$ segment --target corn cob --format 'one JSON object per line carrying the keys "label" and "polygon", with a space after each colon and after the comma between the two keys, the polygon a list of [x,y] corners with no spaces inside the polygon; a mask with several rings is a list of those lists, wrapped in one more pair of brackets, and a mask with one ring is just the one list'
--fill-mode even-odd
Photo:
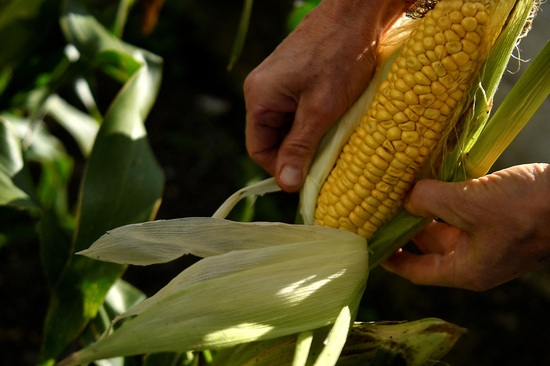
{"label": "corn cob", "polygon": [[486,35],[489,18],[498,4],[498,0],[442,0],[419,21],[418,25],[404,42],[399,55],[391,66],[385,81],[383,81],[361,122],[342,151],[336,164],[321,189],[315,211],[316,224],[352,231],[368,239],[381,226],[391,218],[402,204],[404,197],[425,167],[442,136],[457,119],[455,111],[461,109],[492,41]]}

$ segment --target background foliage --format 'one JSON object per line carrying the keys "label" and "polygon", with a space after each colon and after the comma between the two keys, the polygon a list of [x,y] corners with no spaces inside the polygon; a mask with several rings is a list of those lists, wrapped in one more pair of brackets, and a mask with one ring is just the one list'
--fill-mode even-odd
{"label": "background foliage", "polygon": [[[225,198],[249,181],[266,175],[247,156],[244,147],[244,103],[241,89],[245,76],[270,53],[287,33],[287,20],[292,8],[292,1],[256,1],[253,7],[249,32],[241,57],[229,73],[227,69],[242,8],[242,2],[185,0],[173,1],[143,0],[132,7],[122,37],[124,41],[160,56],[164,59],[162,83],[157,100],[147,119],[147,130],[151,147],[165,178],[162,202],[156,218],[210,216]],[[544,312],[550,301],[549,275],[546,270],[483,293],[474,293],[461,290],[418,287],[378,269],[371,274],[359,320],[411,320],[432,316],[439,317],[470,329],[445,360],[453,365],[531,365],[548,363],[550,358],[545,349],[544,341],[550,322]],[[36,365],[43,339],[45,315],[51,298],[50,287],[41,257],[35,216],[27,212],[1,207],[0,213],[0,365]],[[62,56],[65,42],[59,26],[61,3],[54,0],[34,0],[12,32],[2,32],[0,64],[15,60],[18,66],[10,71],[11,79],[0,96],[0,110],[6,110],[26,99],[29,92],[52,81],[52,72]],[[73,217],[86,159],[80,147],[65,129],[53,123],[46,126],[64,144],[68,158],[54,170],[66,179],[68,214],[63,231],[74,226]],[[194,258],[184,258],[168,265],[128,269],[123,278],[148,294],[152,294],[183,268],[192,262]],[[259,201],[255,219],[292,222],[294,218],[296,195],[276,194]],[[104,115],[120,87],[120,83],[103,73],[95,73],[93,78],[99,112]],[[88,5],[99,19],[116,19],[116,10],[105,1],[87,1]],[[524,154],[520,161],[502,160],[500,166],[536,160],[546,161],[550,159]],[[27,174],[36,180],[45,170],[45,165],[31,164]],[[525,42],[537,37],[537,26],[544,24],[543,19],[536,19],[535,29]],[[60,192],[43,192],[44,197],[62,199]],[[159,23],[155,24],[155,7],[160,8]],[[60,85],[60,93],[68,98],[69,91]],[[0,25],[7,23],[6,16],[0,18]],[[517,145],[511,149],[526,151]],[[0,6],[13,3],[5,1]]]}

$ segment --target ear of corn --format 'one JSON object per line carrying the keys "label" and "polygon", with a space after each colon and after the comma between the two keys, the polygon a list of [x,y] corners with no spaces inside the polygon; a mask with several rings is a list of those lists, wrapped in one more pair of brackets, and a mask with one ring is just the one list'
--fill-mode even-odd
{"label": "ear of corn", "polygon": [[436,149],[443,149],[444,145],[439,143],[454,129],[481,65],[497,35],[493,28],[502,26],[504,17],[498,13],[511,10],[512,2],[485,0],[472,0],[468,1],[442,0],[422,19],[404,43],[399,55],[391,66],[386,78],[381,84],[367,112],[344,148],[335,166],[320,191],[315,212],[316,223],[322,225],[354,232],[368,239],[397,212],[405,196],[424,169]]}

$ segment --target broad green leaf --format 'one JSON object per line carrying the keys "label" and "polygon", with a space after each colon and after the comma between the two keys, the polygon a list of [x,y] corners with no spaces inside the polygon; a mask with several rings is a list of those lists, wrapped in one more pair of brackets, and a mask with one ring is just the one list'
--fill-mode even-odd
{"label": "broad green leaf", "polygon": [[0,206],[10,206],[24,209],[37,208],[37,206],[22,187],[16,183],[21,180],[17,177],[24,175],[24,160],[22,150],[22,142],[12,125],[0,115]]}
{"label": "broad green leaf", "polygon": [[[78,219],[73,245],[76,251],[85,249],[106,231],[125,224],[146,221],[153,217],[159,204],[163,185],[162,173],[151,152],[146,136],[144,121],[156,97],[160,81],[161,59],[148,53],[123,44],[115,39],[88,15],[71,13],[63,19],[67,38],[75,40],[75,44],[79,51],[92,58],[107,45],[123,52],[128,50],[142,66],[131,76],[113,102],[98,133],[86,168],[77,215]],[[113,264],[96,262],[84,257],[75,257],[66,269],[57,285],[53,289],[49,311],[45,322],[43,347],[41,359],[44,364],[50,364],[70,342],[75,339],[89,321],[95,317],[109,289],[124,271],[124,266]]]}
{"label": "broad green leaf", "polygon": [[53,118],[71,134],[77,143],[81,151],[84,156],[89,156],[94,141],[100,125],[89,115],[82,112],[68,103],[56,94],[52,94],[46,101],[44,108],[45,108],[45,112]]}
{"label": "broad green leaf", "polygon": [[353,234],[348,240],[323,240],[311,243],[292,243],[250,250],[233,251],[201,260],[184,271],[169,284],[171,291],[161,291],[120,317],[128,319],[122,326],[96,343],[70,357],[63,365],[74,365],[98,359],[130,354],[156,352],[171,352],[229,347],[237,344],[279,337],[325,326],[335,322],[342,308],[360,297],[367,279],[368,252],[363,239]]}

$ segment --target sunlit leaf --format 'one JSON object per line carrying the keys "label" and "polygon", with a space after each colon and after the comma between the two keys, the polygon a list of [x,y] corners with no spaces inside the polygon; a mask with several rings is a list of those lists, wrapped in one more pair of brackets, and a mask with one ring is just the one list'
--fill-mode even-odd
{"label": "sunlit leaf", "polygon": [[292,243],[251,250],[237,250],[203,259],[184,271],[167,285],[171,291],[161,291],[129,311],[122,318],[138,315],[127,320],[119,329],[68,359],[66,365],[83,363],[102,358],[141,353],[195,350],[227,347],[256,340],[275,338],[309,329],[314,329],[334,323],[343,307],[359,301],[367,278],[368,252],[363,238],[352,234],[348,240],[324,240],[308,243]]}

